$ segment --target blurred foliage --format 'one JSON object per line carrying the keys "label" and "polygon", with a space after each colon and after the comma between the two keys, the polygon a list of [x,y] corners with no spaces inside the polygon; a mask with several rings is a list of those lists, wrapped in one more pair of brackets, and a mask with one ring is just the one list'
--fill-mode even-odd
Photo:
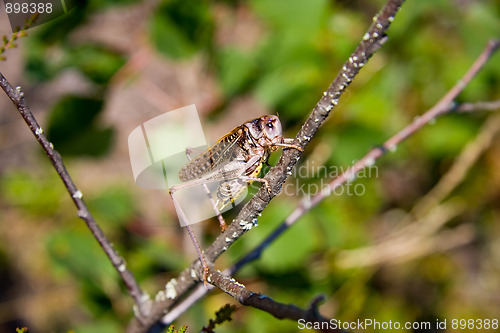
{"label": "blurred foliage", "polygon": [[[438,119],[380,160],[372,171],[326,199],[271,245],[258,261],[246,266],[236,277],[249,287],[283,303],[293,303],[305,308],[317,294],[327,294],[327,301],[320,309],[324,315],[346,321],[369,318],[381,321],[409,321],[460,318],[490,318],[499,312],[500,304],[492,295],[498,294],[499,252],[495,243],[500,235],[498,141],[476,164],[453,195],[465,203],[464,213],[453,219],[447,229],[464,224],[474,229],[475,240],[462,248],[433,253],[400,264],[345,268],[337,264],[342,251],[371,245],[398,227],[397,220],[437,183],[466,144],[474,139],[488,115],[480,112],[473,115],[451,115]],[[221,96],[217,104],[225,106],[241,97],[250,97],[280,116],[289,137],[294,134],[366,31],[374,14],[385,1],[271,0],[169,1],[159,1],[145,19],[147,39],[158,54],[181,65],[202,58]],[[390,39],[360,73],[341,100],[336,112],[315,137],[281,196],[272,201],[259,220],[259,227],[244,236],[216,263],[217,268],[233,263],[258,244],[293,210],[300,196],[313,195],[331,178],[435,104],[464,73],[491,38],[500,37],[500,5],[494,1],[422,0],[406,2],[389,31]],[[4,222],[2,237],[0,271],[8,271],[15,281],[23,281],[32,272],[16,266],[18,249],[7,238],[17,236],[29,245],[44,244],[34,256],[44,257],[39,279],[47,285],[65,285],[78,295],[70,307],[76,315],[56,318],[44,329],[83,332],[121,332],[132,316],[131,302],[104,254],[69,204],[59,179],[40,155],[36,163],[2,173],[0,179],[0,218]],[[114,129],[103,124],[104,103],[118,71],[125,65],[131,55],[103,43],[73,37],[95,15],[140,5],[140,1],[92,1],[81,2],[70,13],[36,28],[26,40],[25,70],[33,85],[50,82],[70,71],[76,71],[92,88],[87,95],[65,95],[53,101],[45,128],[50,139],[71,167],[88,156],[105,160],[113,151]],[[179,244],[180,232],[166,239],[164,233],[141,230],[141,210],[135,188],[104,184],[84,196],[96,218],[125,259],[143,287],[152,294],[193,260]],[[217,332],[297,332],[297,322],[279,321],[260,310],[240,308],[231,321],[217,327]],[[458,103],[499,99],[500,65],[497,54],[459,97]],[[215,292],[180,317],[179,323],[187,322],[192,329],[202,327],[228,299],[227,295]],[[244,16],[258,32],[245,31],[229,42],[221,41],[222,29],[234,31]],[[208,119],[224,118],[228,111],[214,108]],[[206,236],[206,243],[218,234],[216,226]],[[9,291],[3,288],[0,300],[9,299]],[[0,328],[13,331],[12,321]],[[27,319],[15,319],[18,328]],[[225,220],[230,221],[236,212],[229,212]],[[30,322],[29,328],[43,324]]]}
{"label": "blurred foliage", "polygon": [[194,0],[175,0],[163,2],[151,17],[151,25],[150,32],[152,41],[158,50],[168,56],[177,59],[188,57],[212,45],[213,27],[213,19],[210,14],[210,8],[207,3]]}
{"label": "blurred foliage", "polygon": [[79,45],[68,50],[67,59],[63,60],[68,64],[65,66],[73,66],[80,70],[84,75],[97,84],[106,84],[120,67],[125,63],[125,59],[117,53],[106,49],[96,45]]}
{"label": "blurred foliage", "polygon": [[102,109],[103,101],[99,100],[75,96],[65,96],[53,107],[48,125],[48,139],[53,143],[60,153],[67,155],[83,155],[98,156],[103,155],[109,150],[113,134],[113,129],[109,128],[99,128],[97,123],[96,118]]}
{"label": "blurred foliage", "polygon": [[25,213],[31,214],[35,217],[45,216],[50,217],[57,213],[60,208],[59,198],[64,194],[63,188],[54,185],[59,179],[55,172],[42,178],[37,174],[30,173],[28,170],[17,170],[2,176],[0,186],[0,192],[3,200],[10,205],[16,207]]}

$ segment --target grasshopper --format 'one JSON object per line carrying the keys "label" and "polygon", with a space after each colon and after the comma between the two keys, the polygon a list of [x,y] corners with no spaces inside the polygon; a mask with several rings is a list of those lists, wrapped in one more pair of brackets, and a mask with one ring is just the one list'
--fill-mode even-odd
{"label": "grasshopper", "polygon": [[[277,116],[267,115],[250,120],[232,130],[221,138],[212,146],[182,167],[179,172],[179,179],[185,183],[170,187],[170,193],[181,220],[186,218],[173,196],[175,191],[192,186],[203,185],[211,201],[220,222],[222,231],[226,230],[226,225],[219,212],[244,193],[247,185],[254,181],[263,182],[269,192],[271,191],[268,181],[258,177],[264,163],[268,161],[270,154],[280,148],[291,148],[302,151],[301,147],[293,144],[293,139],[283,138],[281,122]],[[204,259],[198,243],[189,227],[188,223],[184,220],[197,251],[204,269],[204,280],[205,284],[208,271],[208,265]],[[215,199],[212,198],[206,185],[211,182],[218,182]]]}

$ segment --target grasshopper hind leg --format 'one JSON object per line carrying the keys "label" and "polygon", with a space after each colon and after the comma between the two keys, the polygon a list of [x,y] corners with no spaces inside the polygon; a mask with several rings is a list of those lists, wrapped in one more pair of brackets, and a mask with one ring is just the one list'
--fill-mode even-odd
{"label": "grasshopper hind leg", "polygon": [[196,250],[203,269],[203,277],[202,279],[205,286],[207,286],[208,280],[209,267],[203,255],[203,252],[194,234],[192,229],[188,223],[187,218],[181,208],[177,201],[171,192],[170,194],[175,208],[177,212],[180,219],[181,219],[185,226],[194,245]]}
{"label": "grasshopper hind leg", "polygon": [[[205,192],[206,192],[210,203],[214,209],[220,224],[221,230],[223,232],[226,230],[227,226],[223,217],[222,216],[217,204],[214,200],[209,189],[207,185],[203,183],[202,185],[204,188]],[[196,151],[200,152],[200,150],[196,148],[192,148],[188,147],[186,149],[186,155],[189,161],[193,161],[192,160],[191,154]]]}

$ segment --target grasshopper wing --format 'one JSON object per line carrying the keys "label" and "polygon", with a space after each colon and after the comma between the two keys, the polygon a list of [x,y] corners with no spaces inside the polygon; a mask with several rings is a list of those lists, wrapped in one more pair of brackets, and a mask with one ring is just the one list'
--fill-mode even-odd
{"label": "grasshopper wing", "polygon": [[235,154],[235,149],[241,149],[237,143],[243,137],[243,130],[241,127],[237,127],[229,133],[221,138],[213,145],[201,154],[184,166],[179,172],[179,179],[184,182],[189,180],[198,179],[225,164],[231,161],[232,158]]}

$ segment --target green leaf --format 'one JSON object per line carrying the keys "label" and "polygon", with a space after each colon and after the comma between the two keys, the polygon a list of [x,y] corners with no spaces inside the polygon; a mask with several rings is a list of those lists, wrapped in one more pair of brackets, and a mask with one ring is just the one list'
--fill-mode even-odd
{"label": "green leaf", "polygon": [[296,61],[282,66],[263,75],[255,89],[256,97],[270,107],[275,107],[279,105],[284,106],[286,104],[292,105],[305,94],[309,91],[312,82],[321,75],[319,71],[309,62]]}
{"label": "green leaf", "polygon": [[378,126],[369,126],[369,124],[351,124],[350,126],[338,127],[335,129],[337,137],[332,137],[330,141],[336,141],[337,143],[329,161],[329,165],[341,165],[347,167],[352,165],[353,161],[363,156],[371,149],[378,144],[382,143],[387,137],[382,131],[377,129]]}
{"label": "green leaf", "polygon": [[45,23],[37,28],[36,33],[29,35],[33,38],[47,45],[63,41],[76,29],[85,22],[85,17],[88,13],[86,9],[89,2],[85,1],[73,1],[77,4],[75,8],[67,13]]}
{"label": "green leaf", "polygon": [[51,57],[47,57],[47,53],[49,48],[46,43],[36,36],[32,36],[26,39],[26,71],[30,78],[36,81],[40,81],[49,80],[56,76],[63,67],[60,63],[55,61]]}

